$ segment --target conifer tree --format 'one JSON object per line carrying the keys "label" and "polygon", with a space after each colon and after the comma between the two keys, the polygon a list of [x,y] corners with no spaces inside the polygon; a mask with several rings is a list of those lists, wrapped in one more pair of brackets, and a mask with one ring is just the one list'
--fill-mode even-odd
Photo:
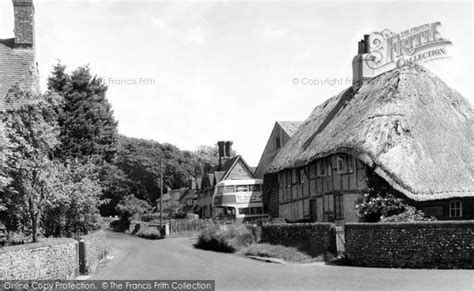
{"label": "conifer tree", "polygon": [[61,144],[57,154],[65,159],[69,158],[88,159],[95,156],[99,157],[103,161],[110,162],[114,159],[117,148],[117,123],[114,118],[112,109],[110,104],[106,98],[107,87],[101,78],[92,75],[89,66],[79,67],[69,75],[65,72],[66,67],[59,62],[53,69],[52,75],[48,78],[48,89],[56,92],[64,98],[64,104],[58,111],[59,118],[58,122],[61,132],[59,137]]}

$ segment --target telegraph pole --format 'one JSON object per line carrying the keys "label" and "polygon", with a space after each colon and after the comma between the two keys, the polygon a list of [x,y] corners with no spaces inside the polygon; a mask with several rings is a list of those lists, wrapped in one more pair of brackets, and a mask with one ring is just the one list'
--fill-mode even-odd
{"label": "telegraph pole", "polygon": [[160,198],[160,231],[162,231],[163,227],[163,169],[162,158],[162,154],[160,157],[160,193],[161,191]]}

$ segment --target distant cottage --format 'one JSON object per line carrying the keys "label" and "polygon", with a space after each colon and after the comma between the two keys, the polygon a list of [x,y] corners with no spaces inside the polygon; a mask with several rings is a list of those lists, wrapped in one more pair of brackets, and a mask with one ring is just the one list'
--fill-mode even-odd
{"label": "distant cottage", "polygon": [[241,155],[232,156],[232,141],[218,141],[219,163],[211,171],[196,179],[197,197],[197,204],[199,208],[199,214],[200,218],[210,218],[215,214],[213,213],[212,200],[216,184],[224,180],[241,179],[253,179],[254,177],[253,172]]}
{"label": "distant cottage", "polygon": [[269,209],[270,215],[283,217],[291,221],[303,220],[330,221],[340,225],[358,220],[354,207],[357,196],[366,192],[370,183],[384,183],[410,204],[439,219],[474,219],[474,181],[472,137],[473,109],[469,102],[457,92],[449,87],[440,79],[419,65],[412,65],[394,69],[372,78],[367,78],[356,57],[354,63],[354,85],[315,108],[311,114],[301,125],[290,140],[280,151],[266,170],[264,186],[264,194],[270,202]]}
{"label": "distant cottage", "polygon": [[15,83],[19,83],[26,88],[31,89],[35,92],[39,92],[39,78],[38,67],[35,54],[35,45],[34,12],[33,0],[13,0],[14,18],[14,38],[6,39],[0,39],[0,109],[3,109],[3,101],[8,91]]}

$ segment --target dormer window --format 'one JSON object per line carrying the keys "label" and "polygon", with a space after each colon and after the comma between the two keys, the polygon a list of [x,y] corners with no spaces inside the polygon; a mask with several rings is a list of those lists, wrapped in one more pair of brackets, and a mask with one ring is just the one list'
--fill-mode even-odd
{"label": "dormer window", "polygon": [[281,145],[280,136],[277,136],[275,140],[276,144],[276,149],[280,149],[281,147]]}

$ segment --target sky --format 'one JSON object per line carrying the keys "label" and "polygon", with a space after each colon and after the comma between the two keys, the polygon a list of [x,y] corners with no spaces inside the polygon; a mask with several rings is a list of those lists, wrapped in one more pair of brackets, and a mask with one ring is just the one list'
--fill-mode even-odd
{"label": "sky", "polygon": [[[313,108],[352,84],[352,59],[357,52],[357,42],[366,34],[387,29],[397,33],[425,23],[441,22],[440,35],[453,43],[447,47],[448,58],[431,61],[423,65],[472,102],[473,6],[472,2],[404,2],[274,1],[165,1],[35,0],[36,43],[42,90],[46,90],[46,81],[53,65],[60,60],[70,70],[88,64],[94,74],[102,77],[109,88],[108,97],[119,125],[119,132],[124,135],[170,143],[187,150],[193,150],[200,145],[212,145],[221,140],[232,140],[234,149],[252,166],[257,165],[275,121],[305,120]],[[0,38],[13,37],[13,8],[10,0],[1,0],[0,5]],[[316,80],[312,86],[303,80]]]}

